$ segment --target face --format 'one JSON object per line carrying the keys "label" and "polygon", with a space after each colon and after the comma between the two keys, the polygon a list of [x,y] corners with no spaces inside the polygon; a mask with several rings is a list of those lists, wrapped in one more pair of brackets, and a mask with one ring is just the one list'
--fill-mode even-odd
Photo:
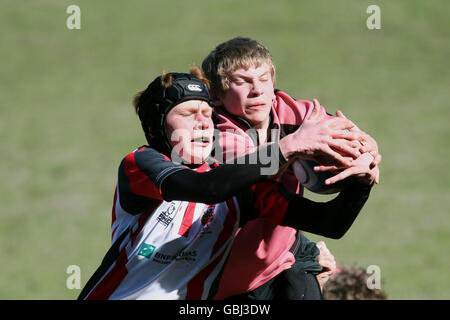
{"label": "face", "polygon": [[267,64],[263,64],[259,67],[252,66],[248,70],[241,68],[236,70],[229,76],[229,88],[223,95],[220,102],[227,111],[234,115],[243,117],[249,121],[255,129],[267,129],[270,121],[269,116],[271,109],[272,101],[275,97],[274,92],[274,86],[270,68]]}
{"label": "face", "polygon": [[186,162],[193,164],[200,164],[211,154],[214,128],[211,116],[213,110],[207,102],[199,100],[188,100],[177,105],[169,112],[166,118],[166,132],[172,144],[173,148],[172,152],[174,152]]}

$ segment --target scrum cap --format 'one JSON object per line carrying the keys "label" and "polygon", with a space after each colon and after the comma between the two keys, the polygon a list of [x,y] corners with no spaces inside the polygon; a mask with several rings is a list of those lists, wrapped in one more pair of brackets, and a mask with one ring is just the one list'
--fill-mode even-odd
{"label": "scrum cap", "polygon": [[169,137],[167,136],[164,124],[168,113],[177,105],[185,101],[192,100],[202,100],[211,104],[211,97],[207,86],[202,81],[192,74],[182,73],[168,73],[166,77],[170,75],[172,79],[171,85],[165,87],[162,83],[162,76],[158,77],[150,83],[146,90],[142,93],[139,104],[139,109],[138,114],[149,145],[162,148],[160,151],[167,152],[172,149]]}

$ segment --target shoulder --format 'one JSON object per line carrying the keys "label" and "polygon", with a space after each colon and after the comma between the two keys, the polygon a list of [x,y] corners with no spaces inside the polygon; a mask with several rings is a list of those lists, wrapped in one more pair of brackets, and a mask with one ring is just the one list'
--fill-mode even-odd
{"label": "shoulder", "polygon": [[128,177],[140,179],[145,175],[147,176],[157,184],[161,182],[162,177],[166,177],[169,173],[186,168],[185,166],[172,162],[170,158],[155,149],[148,146],[143,146],[136,149],[124,157],[120,166],[119,171],[125,173]]}
{"label": "shoulder", "polygon": [[[276,89],[275,92],[275,100],[273,106],[273,111],[276,115],[280,123],[285,124],[300,125],[308,115],[313,111],[314,105],[312,101],[300,99],[296,99],[291,96],[283,91]],[[326,113],[325,109],[322,105],[323,112]]]}
{"label": "shoulder", "polygon": [[121,185],[129,185],[135,194],[142,195],[148,197],[154,197],[155,191],[157,189],[161,189],[162,182],[170,175],[181,170],[188,170],[185,166],[176,163],[170,160],[170,158],[156,150],[147,146],[143,146],[126,155],[119,166],[119,182],[122,182]]}
{"label": "shoulder", "polygon": [[123,158],[122,163],[125,165],[133,165],[148,164],[154,162],[164,162],[171,161],[170,158],[155,149],[148,146],[143,146],[138,148],[137,148],[132,152],[128,154]]}
{"label": "shoulder", "polygon": [[284,108],[292,109],[292,110],[303,114],[304,113],[310,108],[314,106],[312,102],[308,100],[298,99],[294,98],[285,92],[277,89],[275,91],[275,100],[274,107],[275,107],[277,111],[281,110]]}

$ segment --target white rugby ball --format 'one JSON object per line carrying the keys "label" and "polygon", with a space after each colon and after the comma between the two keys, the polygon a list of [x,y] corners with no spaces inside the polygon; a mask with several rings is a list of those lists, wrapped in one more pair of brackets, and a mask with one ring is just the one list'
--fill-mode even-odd
{"label": "white rugby ball", "polygon": [[324,181],[334,175],[330,172],[315,172],[313,168],[320,164],[310,160],[306,160],[298,159],[292,163],[292,168],[295,175],[298,181],[306,188],[311,191],[315,193],[324,194],[330,194],[340,192],[342,189],[342,187],[338,185],[326,185]]}

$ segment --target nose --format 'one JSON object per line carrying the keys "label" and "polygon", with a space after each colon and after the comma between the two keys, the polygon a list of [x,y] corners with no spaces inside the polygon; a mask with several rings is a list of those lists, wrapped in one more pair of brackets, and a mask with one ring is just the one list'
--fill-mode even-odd
{"label": "nose", "polygon": [[252,82],[251,94],[255,96],[258,96],[263,94],[261,83],[258,81],[256,80]]}
{"label": "nose", "polygon": [[209,117],[205,116],[200,109],[196,114],[195,118],[196,124],[196,129],[204,130],[209,129],[210,125]]}

